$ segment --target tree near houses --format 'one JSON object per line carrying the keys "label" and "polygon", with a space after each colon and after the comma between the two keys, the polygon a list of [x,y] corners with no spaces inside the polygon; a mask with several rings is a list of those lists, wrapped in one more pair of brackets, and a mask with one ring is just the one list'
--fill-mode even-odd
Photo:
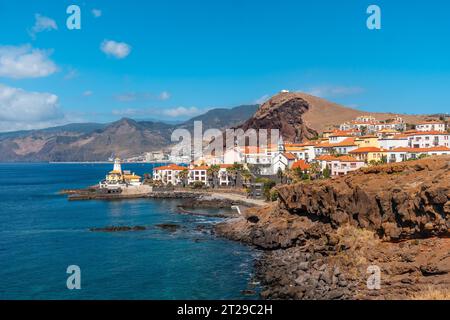
{"label": "tree near houses", "polygon": [[297,172],[299,169],[300,168],[292,169],[286,168],[284,174],[286,178],[286,184],[289,184],[293,182],[298,180],[297,177]]}
{"label": "tree near houses", "polygon": [[235,187],[237,186],[239,181],[241,177],[241,173],[243,169],[243,166],[244,165],[235,163],[230,167],[226,169],[229,176],[231,178],[232,186]]}
{"label": "tree near houses", "polygon": [[218,184],[218,177],[220,169],[220,166],[218,165],[212,165],[208,168],[207,172],[208,180],[210,185],[214,188],[216,188]]}
{"label": "tree near houses", "polygon": [[313,162],[310,164],[309,173],[310,171],[310,176],[312,179],[316,179],[320,176],[321,172],[321,170],[320,166],[318,162]]}
{"label": "tree near houses", "polygon": [[182,186],[185,187],[188,183],[188,179],[189,173],[188,169],[186,169],[178,173],[178,177],[182,182]]}
{"label": "tree near houses", "polygon": [[322,173],[323,177],[323,178],[327,179],[331,177],[331,170],[329,166],[330,165],[326,165],[326,166],[323,171]]}
{"label": "tree near houses", "polygon": [[240,174],[244,182],[245,183],[249,183],[251,181],[252,175],[250,171],[246,169],[243,169]]}

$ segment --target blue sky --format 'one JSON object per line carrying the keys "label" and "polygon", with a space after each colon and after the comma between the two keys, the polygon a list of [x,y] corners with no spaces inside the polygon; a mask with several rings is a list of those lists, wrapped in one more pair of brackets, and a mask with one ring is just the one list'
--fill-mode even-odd
{"label": "blue sky", "polygon": [[[309,92],[348,106],[365,110],[401,113],[433,113],[449,111],[450,79],[450,4],[446,1],[384,1],[376,0],[308,1],[206,0],[122,1],[98,0],[80,1],[72,0],[0,1],[0,94],[0,131],[34,128],[74,121],[110,121],[126,116],[134,118],[185,119],[214,107],[229,107],[261,101],[283,89]],[[369,30],[366,26],[366,9],[371,4],[377,4],[382,10],[382,30]],[[81,30],[67,30],[66,25],[66,9],[71,3],[81,7]],[[20,69],[27,63],[33,65],[25,70]]]}

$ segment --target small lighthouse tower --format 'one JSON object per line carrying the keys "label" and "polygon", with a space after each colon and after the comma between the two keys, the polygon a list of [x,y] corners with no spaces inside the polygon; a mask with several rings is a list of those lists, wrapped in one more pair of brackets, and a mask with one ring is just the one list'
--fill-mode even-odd
{"label": "small lighthouse tower", "polygon": [[115,158],[114,163],[113,171],[118,172],[122,173],[120,172],[122,172],[121,166],[121,162],[119,158]]}
{"label": "small lighthouse tower", "polygon": [[285,152],[285,148],[283,139],[281,135],[280,136],[278,142],[278,153],[283,153]]}

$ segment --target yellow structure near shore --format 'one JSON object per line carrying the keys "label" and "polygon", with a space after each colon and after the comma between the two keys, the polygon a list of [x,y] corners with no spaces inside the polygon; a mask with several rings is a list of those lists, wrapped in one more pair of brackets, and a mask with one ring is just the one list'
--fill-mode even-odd
{"label": "yellow structure near shore", "polygon": [[141,177],[130,171],[126,170],[122,170],[121,165],[120,158],[115,158],[113,170],[109,172],[104,181],[101,181],[99,184],[101,188],[110,188],[108,189],[117,188],[121,188],[129,186],[138,186],[142,185]]}

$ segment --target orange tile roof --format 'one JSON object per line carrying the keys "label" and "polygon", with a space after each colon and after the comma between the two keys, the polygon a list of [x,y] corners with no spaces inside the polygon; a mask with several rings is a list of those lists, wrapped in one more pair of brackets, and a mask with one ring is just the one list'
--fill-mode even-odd
{"label": "orange tile roof", "polygon": [[358,160],[350,156],[340,156],[342,157],[338,157],[337,156],[336,161],[345,162],[365,162],[361,160]]}
{"label": "orange tile roof", "polygon": [[442,151],[446,151],[450,152],[450,148],[443,146],[435,146],[437,147],[425,148],[418,148],[400,147],[389,151],[392,152],[401,152],[416,153],[424,152]]}
{"label": "orange tile roof", "polygon": [[323,147],[327,148],[345,146],[355,146],[355,138],[348,138],[338,143],[329,143],[329,142],[318,144],[317,147]]}
{"label": "orange tile roof", "polygon": [[346,136],[348,137],[353,136],[353,131],[348,131],[349,130],[345,131],[335,131],[329,136],[332,137],[341,137]]}
{"label": "orange tile roof", "polygon": [[374,147],[362,147],[357,149],[356,149],[349,152],[350,154],[357,153],[361,153],[378,152],[385,152],[385,150],[380,148]]}
{"label": "orange tile roof", "polygon": [[220,168],[225,168],[223,169],[230,168],[234,165],[232,164],[220,164],[220,166],[219,164]]}
{"label": "orange tile roof", "polygon": [[194,167],[191,169],[189,169],[194,171],[197,170],[208,170],[210,167],[206,165],[202,165],[200,166]]}
{"label": "orange tile roof", "polygon": [[129,175],[125,175],[123,176],[125,180],[126,179],[140,179],[141,177],[137,175],[133,174]]}
{"label": "orange tile roof", "polygon": [[308,165],[304,160],[300,160],[296,161],[292,166],[292,169],[297,169],[297,168],[301,170],[308,170],[310,167],[309,163]]}
{"label": "orange tile roof", "polygon": [[289,160],[296,160],[295,154],[294,156],[292,153],[283,153],[282,155]]}
{"label": "orange tile roof", "polygon": [[422,135],[450,135],[448,132],[442,131],[417,131],[413,133],[409,133],[409,136]]}
{"label": "orange tile roof", "polygon": [[323,161],[331,161],[335,159],[336,159],[336,157],[329,155],[322,155],[317,157],[316,156],[316,160]]}
{"label": "orange tile roof", "polygon": [[174,164],[170,164],[166,166],[162,166],[154,168],[153,170],[157,171],[166,170],[172,170],[181,171],[186,170],[189,168],[182,166],[181,166]]}
{"label": "orange tile roof", "polygon": [[259,147],[253,146],[247,146],[243,148],[244,155],[245,154],[253,154],[258,153],[256,154],[265,153],[265,149]]}
{"label": "orange tile roof", "polygon": [[443,124],[445,123],[440,121],[434,120],[430,120],[428,121],[423,121],[418,123],[418,125],[433,124]]}

